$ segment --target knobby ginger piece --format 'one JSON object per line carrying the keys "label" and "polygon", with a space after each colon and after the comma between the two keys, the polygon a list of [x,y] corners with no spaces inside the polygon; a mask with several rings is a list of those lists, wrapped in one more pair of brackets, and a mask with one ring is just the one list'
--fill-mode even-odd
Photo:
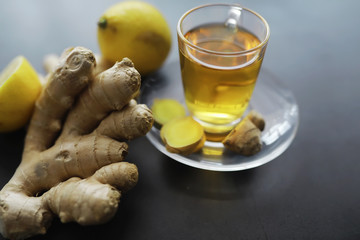
{"label": "knobby ginger piece", "polygon": [[265,122],[262,116],[258,113],[254,111],[251,111],[232,131],[228,134],[222,142],[224,146],[230,150],[245,156],[251,156],[261,151],[262,145],[261,136],[261,132],[265,127]]}
{"label": "knobby ginger piece", "polygon": [[142,136],[152,128],[153,120],[151,112],[145,105],[137,104],[133,98],[139,93],[141,78],[130,59],[125,58],[110,68],[95,76],[94,71],[96,61],[92,51],[82,47],[66,49],[56,64],[54,60],[48,68],[51,72],[47,76],[47,81],[36,103],[26,136],[22,160],[14,175],[0,192],[0,232],[5,238],[16,239],[24,239],[39,234],[45,234],[54,217],[58,216],[62,222],[74,221],[82,225],[90,225],[103,223],[111,219],[117,211],[120,196],[136,185],[138,178],[137,166],[123,161],[128,151],[126,140]]}
{"label": "knobby ginger piece", "polygon": [[[61,57],[53,53],[51,54],[49,54],[44,57],[43,66],[46,72],[50,73],[54,71],[59,63],[60,58]],[[94,56],[96,60],[96,66],[94,66],[93,74],[96,75],[112,67],[113,65],[112,63],[102,57],[98,54],[95,54]]]}
{"label": "knobby ginger piece", "polygon": [[254,110],[252,110],[247,116],[256,127],[261,131],[263,131],[265,127],[265,121],[262,115],[256,111]]}
{"label": "knobby ginger piece", "polygon": [[176,118],[166,123],[161,129],[160,134],[161,138],[169,152],[181,154],[186,155],[199,151],[204,145],[206,139],[203,127],[191,117],[184,117]]}

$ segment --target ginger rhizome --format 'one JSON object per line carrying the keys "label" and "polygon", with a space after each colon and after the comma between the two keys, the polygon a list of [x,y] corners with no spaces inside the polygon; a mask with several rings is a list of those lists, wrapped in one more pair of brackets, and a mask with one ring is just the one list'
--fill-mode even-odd
{"label": "ginger rhizome", "polygon": [[26,135],[22,160],[14,175],[0,192],[0,231],[4,237],[12,239],[22,239],[39,234],[44,234],[56,215],[64,222],[74,221],[84,225],[88,225],[104,223],[113,217],[116,212],[121,194],[135,186],[138,179],[138,171],[135,165],[123,161],[128,151],[128,145],[124,141],[145,135],[152,127],[153,121],[151,111],[144,105],[138,104],[133,99],[139,92],[141,79],[132,62],[126,58],[109,69],[95,76],[94,71],[96,61],[93,54],[90,50],[80,47],[67,49],[62,55],[53,70],[48,76],[48,80],[36,102],[35,108]]}
{"label": "ginger rhizome", "polygon": [[249,156],[253,155],[257,153],[261,150],[262,146],[261,137],[261,131],[264,130],[265,122],[262,116],[258,113],[252,110],[248,115],[244,117],[241,121],[226,137],[223,141],[224,146],[232,151],[233,151],[242,155]]}
{"label": "ginger rhizome", "polygon": [[186,112],[185,108],[181,103],[174,99],[162,98],[164,99],[155,98],[153,104],[151,108],[153,115],[155,123],[156,123],[161,126],[173,119],[178,117],[182,117],[186,116]]}
{"label": "ginger rhizome", "polygon": [[196,121],[192,117],[189,116],[185,117],[176,118],[168,122],[161,128],[160,133],[161,138],[164,143],[166,148],[169,152],[187,155],[198,151],[204,146],[206,139],[203,127]]}

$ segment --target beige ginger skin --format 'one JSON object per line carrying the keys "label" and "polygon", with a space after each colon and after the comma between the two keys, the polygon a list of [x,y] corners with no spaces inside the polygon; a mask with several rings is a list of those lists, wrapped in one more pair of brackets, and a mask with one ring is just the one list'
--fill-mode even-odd
{"label": "beige ginger skin", "polygon": [[137,104],[133,98],[138,94],[141,81],[140,76],[129,59],[124,59],[109,69],[95,76],[96,59],[90,50],[80,47],[76,47],[65,51],[47,78],[48,80],[36,104],[31,121],[28,127],[22,160],[14,175],[0,192],[0,231],[4,237],[12,239],[23,239],[39,234],[45,234],[53,218],[57,215],[62,222],[74,221],[84,225],[88,225],[104,223],[113,217],[117,210],[121,194],[135,186],[138,179],[138,171],[135,165],[123,161],[128,151],[128,145],[124,141],[145,135],[150,129],[153,123],[152,113],[145,105]]}
{"label": "beige ginger skin", "polygon": [[241,121],[225,138],[222,142],[226,148],[230,149],[230,150],[245,156],[251,156],[259,152],[262,148],[261,135],[261,131],[263,131],[265,127],[265,121],[261,114],[253,110],[247,115]]}

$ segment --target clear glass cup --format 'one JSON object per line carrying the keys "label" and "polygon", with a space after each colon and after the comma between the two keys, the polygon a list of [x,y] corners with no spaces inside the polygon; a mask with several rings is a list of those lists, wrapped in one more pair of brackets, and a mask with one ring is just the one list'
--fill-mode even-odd
{"label": "clear glass cup", "polygon": [[256,12],[236,4],[207,4],[187,11],[179,20],[177,30],[182,81],[186,105],[193,118],[202,124],[208,136],[222,136],[228,133],[240,120],[247,108],[252,95],[264,56],[270,34],[269,27],[265,19]]}

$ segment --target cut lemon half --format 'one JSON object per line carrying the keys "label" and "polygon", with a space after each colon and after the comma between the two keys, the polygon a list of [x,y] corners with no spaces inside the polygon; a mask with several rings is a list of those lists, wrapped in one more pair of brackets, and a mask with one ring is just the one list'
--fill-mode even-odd
{"label": "cut lemon half", "polygon": [[28,122],[32,114],[35,102],[41,91],[42,87],[37,73],[24,56],[18,56],[10,62],[8,66],[0,73],[0,132],[10,132],[21,128]]}

